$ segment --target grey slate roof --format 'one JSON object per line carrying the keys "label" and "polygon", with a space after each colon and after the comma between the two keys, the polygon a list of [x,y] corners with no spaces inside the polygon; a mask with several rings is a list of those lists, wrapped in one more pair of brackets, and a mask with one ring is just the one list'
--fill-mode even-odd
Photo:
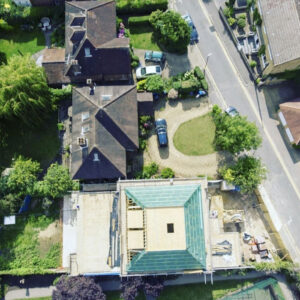
{"label": "grey slate roof", "polygon": [[296,7],[297,0],[259,0],[260,8],[261,6],[263,23],[265,26],[269,42],[269,45],[273,59],[274,65],[279,65],[295,59],[300,58],[300,23],[298,11],[299,11],[299,3]]}
{"label": "grey slate roof", "polygon": [[[78,67],[71,66],[71,60],[77,60],[81,69],[81,76],[87,77],[101,74],[105,75],[126,74],[130,74],[131,70],[130,65],[129,38],[117,38],[116,25],[116,9],[114,0],[102,0],[100,1],[78,1],[66,2],[66,32],[65,36],[66,58],[67,66],[65,75],[74,76],[74,68],[78,71]],[[85,48],[90,48],[91,57],[85,57]]]}
{"label": "grey slate roof", "polygon": [[[136,89],[134,85],[116,85],[112,86],[95,86],[94,95],[90,95],[90,88],[86,86],[77,87],[73,88],[72,145],[72,155],[71,174],[74,179],[113,179],[126,176],[126,151],[135,151],[138,147],[138,134]],[[88,148],[83,148],[77,144],[77,137],[86,137]],[[82,127],[89,125],[88,133],[82,134]],[[82,120],[82,114],[89,112],[89,118]],[[99,161],[94,161],[94,153],[98,154]]]}

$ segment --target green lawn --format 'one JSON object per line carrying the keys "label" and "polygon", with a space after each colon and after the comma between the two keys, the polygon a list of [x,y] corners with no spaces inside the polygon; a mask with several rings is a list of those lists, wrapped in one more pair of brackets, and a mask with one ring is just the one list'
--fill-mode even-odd
{"label": "green lawn", "polygon": [[22,155],[38,161],[41,163],[42,168],[47,167],[50,162],[54,159],[59,150],[59,142],[57,130],[57,112],[53,112],[52,114],[46,113],[44,114],[49,114],[48,118],[43,121],[43,124],[35,128],[25,127],[24,124],[20,124],[17,120],[11,121],[0,121],[0,133],[6,133],[6,140],[4,145],[0,144],[0,167],[6,167],[10,166],[12,158],[16,155]]}
{"label": "green lawn", "polygon": [[[51,209],[51,216],[47,217],[43,215],[38,217],[36,216],[17,216],[15,225],[4,226],[0,234],[0,254],[0,273],[4,274],[11,273],[20,275],[25,274],[42,274],[44,270],[55,268],[60,266],[60,262],[61,244],[60,245],[61,234],[60,229],[55,227],[55,229],[51,228],[51,233],[49,230],[47,237],[40,237],[39,232],[45,229],[59,217],[59,203],[57,202]],[[47,244],[47,249],[45,250],[44,244]]]}
{"label": "green lawn", "polygon": [[183,153],[187,155],[204,155],[209,154],[215,152],[214,140],[215,136],[215,125],[212,118],[209,113],[205,115],[200,117],[195,118],[180,125],[175,134],[173,140],[176,149]]}
{"label": "green lawn", "polygon": [[15,299],[18,300],[29,300],[27,299],[31,300],[29,299],[36,300],[51,300],[52,299],[51,295],[50,297],[45,297],[31,298],[27,298]]}
{"label": "green lawn", "polygon": [[[225,295],[230,292],[234,291],[250,284],[255,281],[253,280],[249,281],[231,281],[215,282],[212,286],[210,283],[206,284],[195,284],[175,286],[171,286],[165,287],[163,291],[158,300],[180,300],[184,299],[191,300],[214,300],[219,298]],[[111,292],[107,294],[107,300],[121,300],[120,296],[120,292]],[[144,300],[145,296],[139,295],[136,300]]]}
{"label": "green lawn", "polygon": [[153,37],[153,30],[151,26],[149,25],[142,25],[138,27],[134,26],[129,28],[130,30],[130,41],[134,49],[135,48],[139,49],[156,50],[156,51],[160,50],[160,48],[154,40]]}
{"label": "green lawn", "polygon": [[17,26],[11,31],[2,31],[0,37],[0,47],[1,51],[6,53],[7,58],[13,55],[22,53],[23,55],[27,53],[33,54],[45,48],[45,39],[43,33],[39,28],[29,32],[20,30]]}

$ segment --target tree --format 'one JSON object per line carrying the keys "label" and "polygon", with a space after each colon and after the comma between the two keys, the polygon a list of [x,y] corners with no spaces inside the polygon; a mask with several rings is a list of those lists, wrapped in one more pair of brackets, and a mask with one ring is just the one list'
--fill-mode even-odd
{"label": "tree", "polygon": [[96,284],[94,280],[90,277],[83,277],[79,276],[77,277],[73,277],[61,276],[56,285],[56,290],[53,291],[52,298],[54,300],[71,300],[75,299],[80,300],[91,300],[89,299],[98,300],[105,300],[106,296],[101,289],[100,285]]}
{"label": "tree", "polygon": [[183,19],[179,13],[172,11],[168,11],[164,12],[157,10],[150,15],[149,22],[153,27],[155,36],[160,44],[164,46],[169,52],[185,53],[188,45],[190,41],[191,29],[184,19]]}
{"label": "tree", "polygon": [[122,288],[121,298],[125,300],[135,300],[138,295],[139,289],[142,287],[143,283],[141,277],[130,277],[132,278],[124,279],[121,282],[121,290]]}
{"label": "tree", "polygon": [[159,296],[162,291],[164,287],[163,283],[163,279],[160,277],[153,277],[147,276],[149,277],[144,278],[144,291],[146,295],[149,295],[155,297],[159,297]]}
{"label": "tree", "polygon": [[39,193],[45,197],[50,197],[53,199],[59,198],[64,196],[73,186],[73,182],[70,176],[68,169],[64,168],[63,166],[59,165],[56,162],[49,167],[45,176],[44,175],[43,181],[41,181],[37,184],[36,188]]}
{"label": "tree", "polygon": [[244,193],[252,192],[266,177],[266,168],[261,164],[261,160],[257,158],[250,156],[243,156],[238,158],[237,162],[231,166],[226,166],[220,169],[220,172],[224,179],[230,183],[237,185],[241,188],[241,192]]}
{"label": "tree", "polygon": [[9,175],[7,181],[7,186],[10,192],[17,196],[15,197],[21,198],[29,194],[33,194],[35,183],[36,185],[38,173],[41,171],[39,163],[30,159],[26,159],[20,156],[13,162],[12,167],[13,169]]}
{"label": "tree", "polygon": [[50,109],[50,94],[43,68],[36,65],[35,61],[27,55],[25,56],[12,56],[8,61],[8,63],[0,68],[0,117],[6,119],[12,119],[17,118],[26,124],[31,125],[38,125],[42,119],[45,112]]}
{"label": "tree", "polygon": [[214,106],[212,113],[213,118],[216,125],[216,132],[215,141],[216,145],[219,149],[228,151],[234,154],[246,150],[257,149],[261,144],[262,140],[258,129],[254,123],[247,121],[246,117],[242,117],[238,115],[234,117],[229,116],[223,112],[216,106]]}
{"label": "tree", "polygon": [[151,92],[162,93],[164,89],[164,83],[162,77],[159,75],[152,75],[147,78],[145,84],[145,89],[149,92]]}

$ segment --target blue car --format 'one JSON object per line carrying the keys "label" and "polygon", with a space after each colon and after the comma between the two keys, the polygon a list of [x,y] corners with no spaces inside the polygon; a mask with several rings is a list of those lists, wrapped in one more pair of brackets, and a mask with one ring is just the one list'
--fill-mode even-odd
{"label": "blue car", "polygon": [[155,129],[158,139],[158,143],[160,147],[164,147],[168,146],[167,126],[166,120],[164,119],[159,119],[155,121]]}
{"label": "blue car", "polygon": [[181,17],[187,22],[187,24],[190,26],[191,30],[191,34],[190,41],[191,43],[196,42],[197,44],[198,40],[198,34],[196,29],[190,16],[189,15],[185,15]]}

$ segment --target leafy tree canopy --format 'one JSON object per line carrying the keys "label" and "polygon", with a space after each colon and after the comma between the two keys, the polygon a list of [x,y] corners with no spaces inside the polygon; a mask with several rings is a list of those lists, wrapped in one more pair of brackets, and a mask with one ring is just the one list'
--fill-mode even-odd
{"label": "leafy tree canopy", "polygon": [[71,190],[73,186],[73,182],[70,176],[68,169],[56,163],[53,163],[48,169],[46,174],[43,179],[43,181],[40,181],[37,185],[37,189],[39,193],[45,197],[50,197],[54,199],[57,198],[63,197],[67,192],[67,191]]}
{"label": "leafy tree canopy", "polygon": [[150,92],[155,92],[159,93],[163,92],[164,88],[164,83],[162,77],[159,75],[152,75],[147,78],[145,84],[145,89]]}
{"label": "leafy tree canopy", "polygon": [[20,156],[13,162],[12,167],[13,169],[9,175],[7,179],[7,186],[10,192],[14,194],[19,197],[23,197],[28,194],[32,194],[34,189],[34,185],[36,184],[37,180],[38,173],[41,171],[39,163],[30,159],[26,159]]}
{"label": "leafy tree canopy", "polygon": [[71,300],[75,299],[80,300],[91,300],[89,299],[98,300],[105,300],[106,296],[103,292],[101,286],[95,283],[95,282],[92,278],[88,277],[82,277],[80,276],[76,277],[72,277],[62,276],[58,281],[56,285],[56,290],[53,291],[52,298],[54,300]]}
{"label": "leafy tree canopy", "polygon": [[254,123],[248,121],[246,117],[237,116],[231,117],[221,111],[219,107],[215,105],[212,112],[212,115],[216,125],[216,134],[215,141],[217,147],[223,150],[226,150],[232,153],[238,153],[245,150],[257,149],[261,144],[262,140],[258,129]]}
{"label": "leafy tree canopy", "polygon": [[25,56],[12,56],[8,61],[6,65],[3,65],[0,69],[0,117],[6,119],[12,119],[17,118],[29,125],[38,125],[43,118],[44,113],[50,108],[50,94],[43,68],[36,65],[35,61],[27,55]]}
{"label": "leafy tree canopy", "polygon": [[157,10],[150,15],[149,22],[153,26],[155,35],[159,43],[163,45],[168,51],[182,53],[186,52],[190,39],[191,29],[186,22],[179,13],[172,11],[168,11],[164,12]]}
{"label": "leafy tree canopy", "polygon": [[250,156],[242,156],[244,157],[239,157],[237,161],[234,165],[230,166],[226,166],[220,169],[220,172],[224,179],[230,183],[240,186],[242,193],[247,193],[251,192],[256,189],[259,184],[266,178],[266,168],[261,164],[261,160],[257,158]]}

